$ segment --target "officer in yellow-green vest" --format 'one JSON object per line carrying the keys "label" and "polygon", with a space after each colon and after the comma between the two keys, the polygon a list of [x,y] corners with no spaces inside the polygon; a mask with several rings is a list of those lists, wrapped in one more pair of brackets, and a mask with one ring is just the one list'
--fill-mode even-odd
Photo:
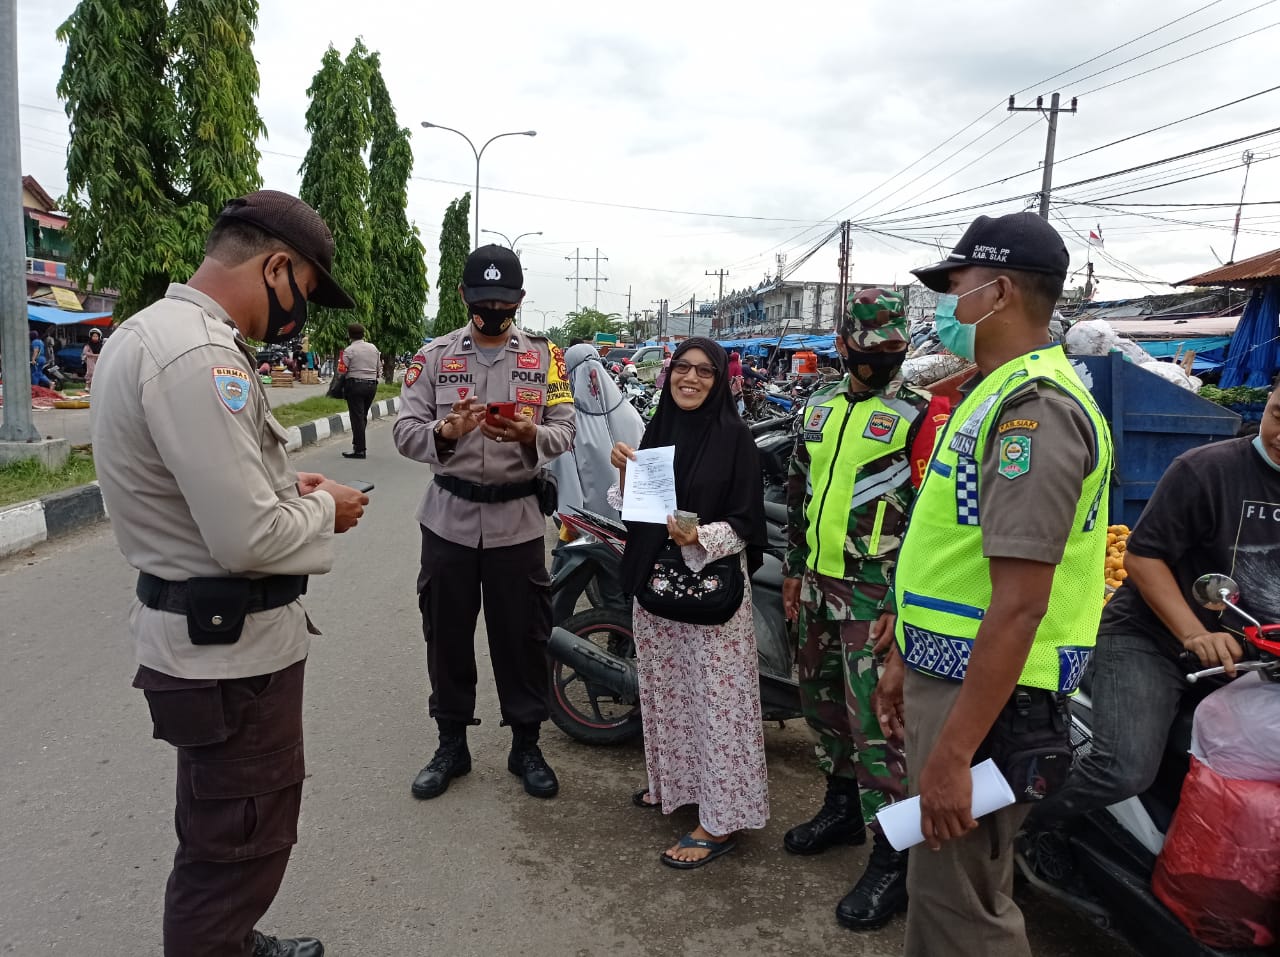
{"label": "officer in yellow-green vest", "polygon": [[[914,271],[924,284],[941,293],[934,312],[939,340],[954,354],[977,361],[979,375],[938,439],[908,523],[895,579],[897,649],[883,671],[878,701],[882,724],[904,721],[910,789],[920,797],[922,830],[927,846],[909,860],[906,956],[1026,957],[1030,954],[1021,913],[1013,901],[1013,837],[1032,803],[1064,779],[1070,761],[1065,699],[1076,689],[1092,650],[1102,608],[1107,516],[1106,493],[1112,455],[1108,426],[1059,345],[1050,341],[1048,324],[1068,271],[1069,258],[1059,234],[1043,219],[1029,212],[975,220],[945,261]],[[1018,803],[977,821],[972,818],[970,765],[992,757],[1013,786]]]}

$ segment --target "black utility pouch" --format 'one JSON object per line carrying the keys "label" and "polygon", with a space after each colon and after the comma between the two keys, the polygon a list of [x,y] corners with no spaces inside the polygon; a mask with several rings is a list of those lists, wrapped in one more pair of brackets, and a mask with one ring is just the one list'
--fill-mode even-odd
{"label": "black utility pouch", "polygon": [[187,615],[189,637],[194,645],[235,644],[241,636],[250,598],[252,581],[246,578],[191,578],[186,583],[189,606]]}
{"label": "black utility pouch", "polygon": [[547,516],[555,515],[558,507],[558,482],[552,473],[545,469],[539,472],[535,479],[536,495],[541,513]]}
{"label": "black utility pouch", "polygon": [[1009,783],[1018,803],[1032,803],[1041,801],[1062,787],[1067,778],[1073,759],[1069,730],[1069,712],[1066,696],[1041,689],[1027,688],[1019,686],[997,719],[977,755],[979,759],[992,758]]}

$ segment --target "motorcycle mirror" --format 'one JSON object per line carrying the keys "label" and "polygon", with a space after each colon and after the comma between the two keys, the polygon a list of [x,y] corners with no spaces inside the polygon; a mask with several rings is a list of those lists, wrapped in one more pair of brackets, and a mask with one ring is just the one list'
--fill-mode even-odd
{"label": "motorcycle mirror", "polygon": [[1236,605],[1239,599],[1239,585],[1228,575],[1217,573],[1211,573],[1202,576],[1195,581],[1192,588],[1194,598],[1202,606],[1213,611],[1223,611],[1228,604]]}

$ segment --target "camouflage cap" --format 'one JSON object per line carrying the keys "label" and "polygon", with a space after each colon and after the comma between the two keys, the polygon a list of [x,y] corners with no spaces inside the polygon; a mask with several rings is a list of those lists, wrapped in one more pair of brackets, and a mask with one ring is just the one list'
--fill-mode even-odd
{"label": "camouflage cap", "polygon": [[908,330],[903,299],[899,294],[875,288],[860,290],[850,298],[844,319],[839,330],[842,337],[855,348],[863,349],[880,343],[897,341],[909,342]]}

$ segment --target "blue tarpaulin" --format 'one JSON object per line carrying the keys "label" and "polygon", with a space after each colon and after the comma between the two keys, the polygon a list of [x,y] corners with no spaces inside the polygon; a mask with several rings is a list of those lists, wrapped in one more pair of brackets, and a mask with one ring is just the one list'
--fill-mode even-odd
{"label": "blue tarpaulin", "polygon": [[50,306],[44,306],[28,304],[27,308],[29,321],[49,325],[61,325],[84,324],[102,320],[111,318],[112,313],[93,313],[65,310]]}
{"label": "blue tarpaulin", "polygon": [[1268,388],[1280,364],[1280,343],[1276,342],[1280,334],[1280,282],[1272,282],[1262,288],[1254,290],[1234,334],[1220,384],[1223,389],[1244,385],[1253,388]]}

